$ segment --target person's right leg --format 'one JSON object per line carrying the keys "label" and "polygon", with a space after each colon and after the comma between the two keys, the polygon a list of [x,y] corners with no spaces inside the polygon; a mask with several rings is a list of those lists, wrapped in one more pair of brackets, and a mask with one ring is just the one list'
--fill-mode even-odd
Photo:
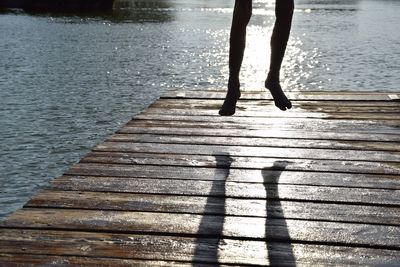
{"label": "person's right leg", "polygon": [[224,103],[218,113],[222,116],[230,116],[235,113],[236,103],[241,96],[240,91],[240,87],[239,74],[243,59],[246,41],[246,28],[251,16],[252,10],[252,0],[236,0],[233,15],[230,37],[229,67],[229,72],[228,91]]}

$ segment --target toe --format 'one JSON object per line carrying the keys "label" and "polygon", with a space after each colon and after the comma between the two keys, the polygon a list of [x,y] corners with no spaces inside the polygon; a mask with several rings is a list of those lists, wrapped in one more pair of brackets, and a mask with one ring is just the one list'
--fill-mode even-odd
{"label": "toe", "polygon": [[235,113],[234,112],[230,112],[222,111],[220,109],[219,114],[221,116],[231,116]]}
{"label": "toe", "polygon": [[285,111],[286,109],[285,105],[282,103],[275,103],[275,106],[279,108],[280,110]]}
{"label": "toe", "polygon": [[222,116],[231,116],[235,113],[235,109],[227,108],[223,106],[219,111],[219,115]]}

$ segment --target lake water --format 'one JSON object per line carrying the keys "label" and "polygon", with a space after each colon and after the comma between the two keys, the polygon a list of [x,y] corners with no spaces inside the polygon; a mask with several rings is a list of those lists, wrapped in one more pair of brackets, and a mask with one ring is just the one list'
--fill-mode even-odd
{"label": "lake water", "polygon": [[[28,14],[18,11],[0,11],[0,187],[0,218],[20,207],[41,188],[47,186],[50,180],[60,175],[94,146],[147,106],[169,88],[223,88],[226,84],[228,43],[233,1],[163,0],[146,0],[144,1],[117,2],[114,12],[107,14],[76,15]],[[400,1],[392,0],[297,0],[292,33],[283,68],[283,83],[286,90],[377,90],[398,91],[400,83],[400,32],[397,27],[400,20]],[[254,1],[254,13],[248,29],[247,49],[243,65],[241,82],[244,89],[260,89],[262,85],[269,61],[269,38],[274,18],[273,1]]]}

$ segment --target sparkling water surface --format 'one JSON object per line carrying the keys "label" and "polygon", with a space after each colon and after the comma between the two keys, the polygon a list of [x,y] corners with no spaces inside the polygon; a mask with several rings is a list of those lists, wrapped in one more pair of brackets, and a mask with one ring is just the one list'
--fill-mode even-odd
{"label": "sparkling water surface", "polygon": [[[67,15],[53,14],[31,14],[15,10],[0,10],[0,150],[0,219],[20,207],[41,188],[46,187],[52,179],[60,175],[87,152],[170,88],[188,88],[193,89],[224,88],[228,74],[227,59],[229,34],[233,1],[162,0],[116,1],[114,12],[107,14]],[[282,71],[282,80],[285,90],[342,90],[399,91],[400,79],[400,32],[397,28],[400,20],[400,1],[392,0],[297,0],[291,37]],[[274,19],[274,1],[253,0],[254,12],[248,29],[247,48],[242,69],[241,83],[244,90],[261,89],[269,61],[269,39]]]}

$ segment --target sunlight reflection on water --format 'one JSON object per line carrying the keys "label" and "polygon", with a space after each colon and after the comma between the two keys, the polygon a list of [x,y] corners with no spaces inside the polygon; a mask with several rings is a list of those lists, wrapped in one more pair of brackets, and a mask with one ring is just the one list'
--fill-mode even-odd
{"label": "sunlight reflection on water", "polygon": [[[269,44],[274,22],[274,11],[270,9],[266,10],[262,8],[254,10],[252,21],[247,29],[246,48],[244,59],[241,71],[241,81],[243,90],[255,90],[263,88],[263,84],[267,74],[270,61],[270,46]],[[301,90],[308,89],[307,85],[300,81],[307,80],[311,75],[314,69],[319,63],[318,58],[320,55],[318,47],[307,51],[303,46],[302,37],[296,36],[290,39],[282,69],[282,84],[289,90]],[[226,61],[229,51],[229,47],[221,45],[219,50],[213,50],[209,55],[202,55],[213,57],[212,61],[217,62]],[[224,86],[229,74],[229,69],[227,64],[221,65],[221,75],[220,79],[211,76],[208,80],[211,84],[221,84]],[[229,34],[225,31],[223,32],[215,32],[211,33],[215,39],[223,39],[224,35]],[[310,82],[314,88],[322,88],[321,81],[313,81]],[[305,11],[301,10],[297,10],[294,12],[303,12],[310,13],[309,8]]]}

